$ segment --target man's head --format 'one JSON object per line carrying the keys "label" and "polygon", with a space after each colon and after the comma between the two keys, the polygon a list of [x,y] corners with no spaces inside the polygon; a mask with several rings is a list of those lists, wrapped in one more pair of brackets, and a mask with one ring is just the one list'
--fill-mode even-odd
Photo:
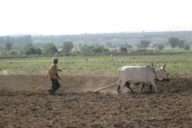
{"label": "man's head", "polygon": [[58,62],[58,58],[54,58],[53,61],[54,64],[57,64]]}

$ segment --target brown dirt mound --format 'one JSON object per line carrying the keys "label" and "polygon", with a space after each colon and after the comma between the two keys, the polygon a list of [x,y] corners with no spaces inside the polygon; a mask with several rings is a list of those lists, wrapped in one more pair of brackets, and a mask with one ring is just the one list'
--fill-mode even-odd
{"label": "brown dirt mound", "polygon": [[[91,127],[95,128],[108,127],[114,127],[118,128],[129,127],[145,127],[149,128],[158,127],[162,128],[167,127],[173,128],[178,127],[192,127],[192,80],[189,78],[172,78],[169,83],[161,82],[158,83],[159,94],[149,93],[147,85],[144,89],[144,92],[140,93],[125,93],[121,95],[116,94],[116,87],[112,87],[98,93],[91,92],[101,87],[112,83],[116,81],[117,77],[89,76],[63,76],[61,82],[62,86],[54,96],[48,95],[47,91],[50,86],[50,82],[48,78],[44,76],[25,76],[19,75],[17,76],[0,76],[0,128],[19,127],[25,128],[28,127],[35,128],[39,127],[48,128],[52,127],[56,128],[67,127],[75,128],[84,127]],[[134,90],[138,90],[136,86]]]}

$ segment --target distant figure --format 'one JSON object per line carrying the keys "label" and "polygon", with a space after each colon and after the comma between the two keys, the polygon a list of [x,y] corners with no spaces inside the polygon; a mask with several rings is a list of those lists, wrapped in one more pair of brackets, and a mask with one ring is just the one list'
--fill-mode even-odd
{"label": "distant figure", "polygon": [[58,61],[58,58],[54,58],[53,61],[53,63],[50,67],[48,71],[48,74],[50,79],[52,83],[52,88],[48,90],[49,94],[54,94],[56,90],[57,91],[60,87],[60,84],[58,80],[59,79],[61,79],[58,74],[58,71],[63,71],[57,68]]}

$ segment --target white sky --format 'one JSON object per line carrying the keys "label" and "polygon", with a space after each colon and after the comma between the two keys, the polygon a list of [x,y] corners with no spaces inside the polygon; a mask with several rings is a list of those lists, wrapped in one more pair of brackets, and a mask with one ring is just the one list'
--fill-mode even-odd
{"label": "white sky", "polygon": [[188,30],[192,30],[192,0],[0,0],[0,35],[19,34],[43,34],[48,35],[71,34],[94,33],[123,32],[160,31]]}

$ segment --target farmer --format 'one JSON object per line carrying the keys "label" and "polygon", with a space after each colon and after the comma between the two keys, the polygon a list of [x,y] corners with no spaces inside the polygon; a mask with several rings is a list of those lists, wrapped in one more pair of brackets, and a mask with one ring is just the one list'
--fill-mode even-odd
{"label": "farmer", "polygon": [[54,92],[60,88],[60,84],[58,80],[59,78],[60,80],[59,74],[58,76],[58,71],[63,71],[57,68],[58,58],[54,58],[53,61],[53,63],[50,67],[48,71],[48,74],[50,79],[52,83],[52,88],[48,90],[50,94],[54,94]]}

